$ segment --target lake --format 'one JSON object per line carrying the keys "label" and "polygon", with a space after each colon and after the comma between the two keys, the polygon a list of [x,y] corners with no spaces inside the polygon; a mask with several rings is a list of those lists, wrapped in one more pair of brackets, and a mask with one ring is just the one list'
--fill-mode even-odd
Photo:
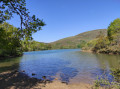
{"label": "lake", "polygon": [[[112,77],[109,73],[111,68],[117,68],[120,64],[120,56],[118,55],[97,54],[93,53],[83,52],[79,50],[81,49],[63,49],[61,50],[50,50],[40,51],[28,52],[24,52],[24,54],[22,57],[14,58],[3,60],[0,61],[0,72],[3,72],[9,70],[17,69],[18,71],[22,71],[24,70],[26,75],[27,74],[30,77],[32,77],[40,79],[44,76],[45,76],[50,80],[58,79],[65,82],[72,83],[81,83],[79,82],[89,83],[93,82],[96,78],[98,76],[105,74],[107,75],[109,79],[112,79]],[[32,73],[34,73],[37,75],[32,76]]]}

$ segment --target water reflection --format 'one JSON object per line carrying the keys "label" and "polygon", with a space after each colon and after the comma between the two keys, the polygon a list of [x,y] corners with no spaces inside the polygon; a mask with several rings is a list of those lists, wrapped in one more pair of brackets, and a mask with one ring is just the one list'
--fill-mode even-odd
{"label": "water reflection", "polygon": [[21,57],[16,57],[18,58],[11,58],[3,60],[0,60],[0,73],[3,72],[11,70],[19,69],[19,62],[20,64]]}
{"label": "water reflection", "polygon": [[[34,52],[32,56],[30,52],[30,54],[29,56],[27,52],[27,55],[24,55],[22,59],[20,65],[20,69],[18,70],[23,70],[27,71],[25,73],[31,77],[34,77],[40,79],[43,77],[41,76],[47,76],[48,79],[53,80],[58,73],[60,73],[60,80],[64,81],[69,82],[69,79],[77,75],[77,69],[72,67],[68,67],[67,64],[68,66],[71,62],[64,57],[68,52],[69,54],[69,51],[68,50],[62,51],[64,50],[60,51],[62,50],[59,50],[49,53],[46,52],[46,55],[45,53],[43,54],[42,52],[36,55],[34,55]],[[33,73],[37,74],[34,76],[32,76],[32,72]]]}
{"label": "water reflection", "polygon": [[99,63],[101,68],[109,69],[112,68],[116,68],[120,67],[120,55],[114,55],[100,54],[96,54],[96,55],[98,62]]}
{"label": "water reflection", "polygon": [[[41,76],[47,76],[48,79],[52,80],[55,78],[57,78],[61,80],[61,81],[65,81],[71,83],[75,83],[84,82],[89,83],[93,81],[99,75],[106,73],[106,74],[111,81],[112,77],[109,73],[110,73],[110,69],[114,67],[115,68],[120,67],[120,56],[118,55],[114,55],[98,54],[83,52],[78,49],[70,49],[68,50],[53,50],[43,51],[29,52],[23,53],[25,54],[21,57],[9,60],[0,61],[0,72],[13,69],[17,69],[20,71],[25,70],[25,74],[26,74],[31,77],[33,77],[40,79],[43,77]],[[32,76],[32,72],[33,73],[37,74],[34,76]]]}

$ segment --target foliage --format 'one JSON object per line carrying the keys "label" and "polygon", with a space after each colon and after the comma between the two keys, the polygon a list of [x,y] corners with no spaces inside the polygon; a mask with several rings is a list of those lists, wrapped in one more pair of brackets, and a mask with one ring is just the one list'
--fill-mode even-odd
{"label": "foliage", "polygon": [[32,33],[34,33],[42,29],[40,28],[45,25],[43,21],[38,18],[37,19],[35,15],[31,16],[28,14],[30,13],[26,7],[26,1],[24,0],[0,0],[0,23],[1,23],[7,20],[12,19],[10,18],[14,15],[12,14],[16,14],[20,16],[20,20],[21,20],[20,24],[20,28],[18,28],[21,33],[20,34],[21,38],[27,38],[28,40],[32,39]]}
{"label": "foliage", "polygon": [[21,40],[20,31],[16,28],[9,24],[5,22],[2,24],[0,24],[0,57],[4,57],[8,56],[6,57],[14,56],[18,56],[22,55],[22,52],[25,51],[31,51],[46,50],[51,49],[51,45],[49,44],[42,43],[34,41],[28,41],[27,39],[25,40]]}
{"label": "foliage", "polygon": [[112,81],[110,81],[107,77],[103,78],[101,78],[105,76],[106,75],[102,75],[99,79],[98,77],[97,79],[94,83],[93,89],[99,89],[101,87],[105,89],[120,89],[120,69],[118,68],[114,68],[112,69],[111,70],[111,74],[113,77]]}
{"label": "foliage", "polygon": [[3,24],[0,24],[0,56],[4,56],[2,57],[7,56],[14,56],[21,55],[22,54],[20,41],[19,32],[17,28],[13,27],[14,26],[7,24],[9,23],[4,22]]}
{"label": "foliage", "polygon": [[96,40],[98,39],[93,39],[95,40],[92,40],[86,43],[82,48],[82,50],[92,50],[96,44]]}
{"label": "foliage", "polygon": [[114,54],[120,54],[120,19],[115,19],[110,25],[108,28],[107,32],[108,34],[106,37],[101,35],[102,36],[97,37],[96,39],[91,41],[87,43],[85,47],[82,49],[86,50],[90,50],[97,53],[101,53]]}
{"label": "foliage", "polygon": [[96,41],[96,43],[93,48],[92,51],[95,52],[99,52],[99,50],[107,47],[110,43],[107,37],[99,37]]}
{"label": "foliage", "polygon": [[[120,19],[115,19],[110,25],[108,28],[107,33],[108,33],[107,36],[102,36],[104,35],[99,36],[93,40],[90,41],[86,43],[85,47],[83,47],[83,50],[90,50],[96,53],[100,53],[115,54],[120,54]],[[93,89],[99,89],[99,88],[101,89],[101,87],[107,89],[120,89],[120,68],[115,68],[111,69],[111,75],[113,76],[113,80],[111,82],[107,77],[103,77],[106,75],[104,75],[98,78],[95,82]]]}
{"label": "foliage", "polygon": [[[32,34],[40,30],[43,30],[41,29],[45,24],[45,23],[34,15],[32,16],[30,16],[30,13],[26,7],[26,0],[0,0],[0,56],[12,56],[21,55],[22,53],[22,51],[21,40],[25,39],[26,41],[26,42],[30,40],[32,40]],[[13,17],[13,14],[17,14],[20,18],[20,27],[18,28],[13,27],[13,26],[8,24],[4,21],[9,20]],[[35,49],[34,47],[33,49]]]}
{"label": "foliage", "polygon": [[51,49],[51,45],[49,44],[39,42],[35,41],[29,41],[23,40],[22,43],[22,47],[23,51],[26,51],[24,52],[29,51],[33,51],[46,50],[50,50]]}
{"label": "foliage", "polygon": [[115,81],[120,83],[120,68],[115,68],[111,69],[112,73],[111,73],[113,76]]}
{"label": "foliage", "polygon": [[81,40],[79,44],[78,43],[77,48],[81,48],[85,46],[86,42],[83,40]]}
{"label": "foliage", "polygon": [[120,19],[118,19],[120,18],[116,19],[112,22],[108,28],[108,32],[107,30],[109,40],[113,40],[115,35],[120,32]]}

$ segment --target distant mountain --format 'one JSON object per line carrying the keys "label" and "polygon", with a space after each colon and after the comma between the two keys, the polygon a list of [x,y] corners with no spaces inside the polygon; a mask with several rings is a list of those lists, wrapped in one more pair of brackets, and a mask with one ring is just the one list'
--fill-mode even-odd
{"label": "distant mountain", "polygon": [[77,48],[84,44],[85,43],[89,41],[94,39],[102,34],[103,35],[107,35],[107,30],[105,29],[97,29],[99,30],[94,30],[82,33],[78,34],[79,35],[69,37],[62,39],[61,39],[57,41],[49,43],[51,44],[53,49],[58,49],[73,48]]}

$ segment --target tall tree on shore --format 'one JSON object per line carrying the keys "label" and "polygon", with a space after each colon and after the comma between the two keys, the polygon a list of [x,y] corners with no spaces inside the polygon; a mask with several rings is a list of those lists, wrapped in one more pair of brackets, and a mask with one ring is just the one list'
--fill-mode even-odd
{"label": "tall tree on shore", "polygon": [[[110,24],[108,28],[108,32],[107,30],[108,33],[108,36],[109,40],[112,40],[117,36],[120,36],[120,18],[116,19],[112,22]],[[117,37],[117,38],[118,38],[119,37]]]}

